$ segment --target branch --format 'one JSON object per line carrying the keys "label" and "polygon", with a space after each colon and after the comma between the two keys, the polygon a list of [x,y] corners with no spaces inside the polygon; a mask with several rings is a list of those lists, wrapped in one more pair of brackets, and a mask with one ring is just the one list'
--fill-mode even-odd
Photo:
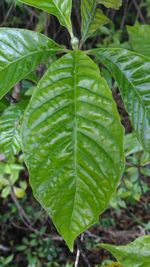
{"label": "branch", "polygon": [[[77,261],[77,257],[79,257],[80,255],[80,253],[86,265],[86,267],[92,267],[88,259],[85,247],[84,246],[83,241],[84,235],[81,235],[81,239],[77,239],[77,247],[78,247],[76,259]],[[76,266],[75,264],[75,267],[78,267],[79,258]],[[79,253],[79,256],[78,255]]]}

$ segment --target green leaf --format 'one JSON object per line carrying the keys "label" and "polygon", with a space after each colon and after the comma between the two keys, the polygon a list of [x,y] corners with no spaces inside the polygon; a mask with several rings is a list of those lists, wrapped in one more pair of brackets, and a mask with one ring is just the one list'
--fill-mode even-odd
{"label": "green leaf", "polygon": [[37,0],[18,0],[21,2],[25,4],[27,4],[35,7],[51,14],[55,15],[63,26],[65,26],[72,35],[72,27],[70,18],[71,14],[72,4],[72,0],[62,0],[43,0],[45,1]]}
{"label": "green leaf", "polygon": [[[3,176],[0,176],[0,190],[5,186],[9,185],[9,183],[7,179],[5,178],[3,178]],[[2,174],[4,175],[4,173]]]}
{"label": "green leaf", "polygon": [[12,262],[12,261],[14,257],[14,255],[9,255],[11,256],[7,256],[4,261],[4,265],[6,265]]}
{"label": "green leaf", "polygon": [[150,265],[150,235],[146,235],[148,236],[143,236],[138,238],[133,242],[127,245],[123,246],[116,246],[108,244],[101,244],[101,247],[104,248],[113,254],[114,257],[125,267],[149,267]]}
{"label": "green leaf", "polygon": [[143,151],[143,148],[138,141],[135,133],[133,132],[131,133],[130,133],[126,135],[125,135],[124,139],[124,143],[125,155],[128,156],[132,154],[136,154],[135,153]]}
{"label": "green leaf", "polygon": [[0,154],[3,153],[9,161],[13,160],[14,155],[18,153],[21,149],[20,132],[20,120],[22,116],[26,106],[26,103],[22,103],[18,104],[14,104],[6,109],[0,118],[0,137],[1,135],[0,142]]}
{"label": "green leaf", "polygon": [[90,51],[91,54],[96,56],[108,69],[112,74],[114,78],[117,82],[120,90],[123,101],[128,112],[138,139],[146,150],[150,153],[150,59],[143,56],[130,51],[123,49],[119,49],[110,48],[106,49],[95,49]]}
{"label": "green leaf", "polygon": [[72,250],[74,239],[83,231],[99,220],[99,214],[106,209],[111,197],[117,186],[124,167],[123,138],[123,129],[120,123],[120,119],[110,91],[105,81],[100,75],[99,69],[92,60],[81,51],[74,51],[64,56],[52,64],[47,72],[40,81],[26,110],[22,130],[23,150],[25,154],[25,160],[29,170],[31,184],[35,196],[51,217],[58,231],[64,238],[70,249]]}
{"label": "green leaf", "polygon": [[135,133],[133,132],[131,133],[130,133],[124,136],[124,145],[125,153],[126,157],[132,154],[133,154],[137,153],[142,152],[140,159],[140,166],[144,166],[150,164],[150,153],[149,153],[145,151],[143,151],[143,147],[141,145],[138,141]]}
{"label": "green leaf", "polygon": [[1,197],[3,198],[7,198],[11,191],[11,188],[12,187],[8,186],[4,188],[1,193]]}
{"label": "green leaf", "polygon": [[8,107],[9,103],[4,97],[2,100],[1,98],[0,105],[0,116],[2,114],[4,110]]}
{"label": "green leaf", "polygon": [[34,70],[36,66],[42,62],[52,54],[63,50],[63,48],[57,44],[47,37],[39,33],[33,32],[28,30],[16,29],[4,28],[0,28],[0,99],[19,81]]}
{"label": "green leaf", "polygon": [[23,198],[25,195],[25,190],[22,188],[16,187],[15,185],[14,189],[14,193],[17,198]]}
{"label": "green leaf", "polygon": [[14,257],[14,255],[11,255],[7,257],[4,262],[4,265],[6,265],[12,262],[12,261]]}
{"label": "green leaf", "polygon": [[150,25],[142,25],[138,24],[134,26],[127,26],[128,33],[129,35],[129,42],[131,46],[132,50],[134,50],[134,51],[144,55],[150,57]]}
{"label": "green leaf", "polygon": [[102,4],[106,7],[108,8],[119,9],[122,4],[122,0],[98,0],[98,3]]}
{"label": "green leaf", "polygon": [[[140,161],[140,165],[143,166],[150,164],[150,153],[144,152],[141,157]],[[150,173],[150,172],[149,171],[149,173]],[[150,175],[149,174],[149,176],[150,176]]]}
{"label": "green leaf", "polygon": [[97,1],[93,0],[92,1],[86,0],[82,0],[81,3],[81,7],[82,23],[81,30],[82,38],[82,42],[85,42],[86,39],[96,32],[99,28],[105,24],[109,23],[109,18],[106,17],[101,10],[97,8]]}

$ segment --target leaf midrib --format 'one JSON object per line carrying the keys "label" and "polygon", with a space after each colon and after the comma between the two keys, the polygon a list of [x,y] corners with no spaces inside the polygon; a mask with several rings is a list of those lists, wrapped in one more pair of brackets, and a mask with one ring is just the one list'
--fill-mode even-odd
{"label": "leaf midrib", "polygon": [[74,194],[73,203],[72,214],[71,214],[69,227],[70,229],[72,224],[74,212],[76,203],[77,189],[78,178],[77,173],[77,120],[76,115],[77,111],[76,98],[76,92],[77,82],[76,78],[77,68],[77,51],[74,51],[74,58],[73,73],[73,93],[74,103],[73,101],[74,109],[74,119],[73,128],[74,126],[73,133],[73,137],[74,155],[74,166],[75,190]]}

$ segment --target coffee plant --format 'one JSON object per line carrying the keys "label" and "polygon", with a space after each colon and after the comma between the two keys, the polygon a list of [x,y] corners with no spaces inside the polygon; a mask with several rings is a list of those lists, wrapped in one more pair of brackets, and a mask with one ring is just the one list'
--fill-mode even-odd
{"label": "coffee plant", "polygon": [[[1,107],[5,105],[4,96],[19,82],[28,76],[32,76],[34,71],[39,64],[46,63],[47,69],[45,73],[38,83],[29,102],[25,99],[5,110],[0,123],[1,134],[0,145],[1,153],[5,154],[7,161],[11,161],[15,154],[22,151],[29,172],[31,185],[34,195],[52,219],[58,231],[63,237],[71,251],[73,251],[74,239],[98,220],[99,216],[107,207],[118,185],[124,169],[125,161],[123,139],[124,141],[124,130],[110,89],[106,81],[102,76],[99,67],[96,63],[103,64],[110,72],[117,83],[123,102],[128,113],[138,140],[145,151],[150,152],[150,58],[139,53],[141,49],[137,48],[138,52],[131,51],[121,48],[96,48],[88,50],[83,50],[86,40],[94,35],[100,27],[108,23],[109,19],[100,8],[102,6],[117,9],[122,5],[121,0],[81,0],[81,41],[74,36],[71,20],[72,0],[62,0],[20,0],[20,2],[37,8],[56,16],[62,26],[66,27],[70,35],[72,50],[58,44],[43,34],[24,29],[0,28],[0,87]],[[125,247],[118,247],[107,245],[101,245],[112,252],[124,267],[148,267],[150,262],[150,237],[146,236]],[[49,58],[55,58],[51,64]]]}

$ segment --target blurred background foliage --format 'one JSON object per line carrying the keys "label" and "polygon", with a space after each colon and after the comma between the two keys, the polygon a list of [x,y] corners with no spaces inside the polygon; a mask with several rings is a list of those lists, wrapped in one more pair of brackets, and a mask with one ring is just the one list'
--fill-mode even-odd
{"label": "blurred background foliage", "polygon": [[[50,219],[34,198],[31,191],[28,174],[24,164],[23,156],[21,152],[19,136],[19,126],[22,116],[22,112],[29,101],[39,79],[43,74],[48,65],[52,63],[56,58],[52,56],[51,61],[39,66],[36,71],[31,74],[13,88],[11,92],[0,102],[0,129],[3,129],[2,134],[7,136],[5,144],[0,141],[0,267],[54,267],[60,266],[69,267],[73,266],[76,256],[76,249],[72,255],[56,231]],[[87,266],[84,256],[88,258],[91,266],[99,267],[103,266],[108,267],[122,267],[120,264],[115,262],[111,255],[107,252],[99,248],[99,242],[107,242],[115,244],[126,244],[142,234],[150,233],[150,197],[149,193],[150,183],[150,155],[144,151],[138,142],[132,128],[128,115],[125,110],[119,93],[116,85],[109,73],[103,66],[100,66],[102,75],[105,77],[111,89],[117,105],[126,134],[124,142],[126,157],[126,167],[120,184],[117,191],[111,201],[109,209],[100,217],[99,223],[84,233],[82,244],[82,253],[80,261],[80,266]],[[150,56],[150,0],[124,0],[121,9],[118,11],[103,8],[104,13],[108,16],[110,20],[108,24],[100,27],[98,31],[84,44],[83,49],[88,49],[92,47],[122,47],[139,52],[148,57]],[[60,26],[56,18],[43,12],[19,3],[15,0],[0,0],[0,27],[9,27],[30,29],[45,34],[61,44],[65,45],[70,49],[70,41],[69,36],[66,30]],[[76,36],[80,39],[80,27],[81,21],[79,9],[80,0],[73,0],[73,7],[72,18],[74,25],[74,31]],[[4,122],[9,117],[9,124],[4,128]],[[18,127],[16,131],[16,123]]]}

